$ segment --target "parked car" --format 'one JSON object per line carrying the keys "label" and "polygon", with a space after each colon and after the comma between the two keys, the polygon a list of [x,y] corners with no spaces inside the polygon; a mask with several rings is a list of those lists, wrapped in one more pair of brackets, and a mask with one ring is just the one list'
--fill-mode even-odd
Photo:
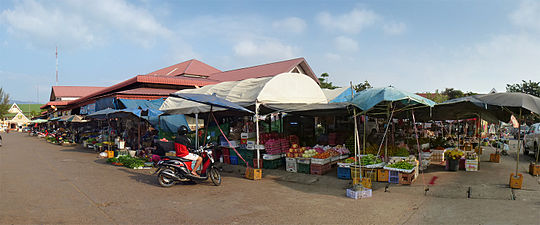
{"label": "parked car", "polygon": [[540,123],[536,123],[536,124],[531,125],[524,137],[524,155],[528,155],[530,151],[534,152],[538,151],[538,147],[540,143]]}

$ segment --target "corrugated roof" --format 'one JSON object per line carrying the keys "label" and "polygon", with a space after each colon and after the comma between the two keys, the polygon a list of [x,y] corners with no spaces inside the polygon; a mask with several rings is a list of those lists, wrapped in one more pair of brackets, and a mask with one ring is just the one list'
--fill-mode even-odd
{"label": "corrugated roof", "polygon": [[52,86],[51,98],[50,100],[54,101],[56,98],[61,97],[82,97],[98,91],[104,89],[105,87],[82,86],[81,86]]}
{"label": "corrugated roof", "polygon": [[118,94],[137,95],[156,95],[167,96],[171,93],[178,91],[177,89],[167,89],[149,88],[135,88],[137,89],[133,89],[117,92]]}
{"label": "corrugated roof", "polygon": [[185,74],[192,75],[207,76],[211,74],[221,72],[221,71],[213,67],[195,59],[190,60],[186,61],[149,73],[146,75],[169,76],[180,76]]}
{"label": "corrugated roof", "polygon": [[99,91],[72,101],[68,104],[75,105],[84,102],[92,98],[97,97],[103,95],[112,93],[117,90],[132,84],[138,83],[159,84],[164,84],[182,86],[192,86],[190,87],[202,86],[219,83],[219,82],[214,80],[202,78],[178,77],[167,76],[149,75],[139,75],[132,78],[112,86],[103,89]]}
{"label": "corrugated roof", "polygon": [[48,102],[44,105],[41,106],[40,109],[43,109],[53,105],[56,106],[63,106],[67,105],[72,101],[50,101]]}
{"label": "corrugated roof", "polygon": [[209,75],[209,78],[220,81],[236,81],[243,80],[251,78],[257,78],[273,76],[283,73],[289,72],[295,68],[296,66],[300,66],[303,71],[309,76],[319,83],[318,79],[309,66],[303,57],[294,59],[276,62],[272,63],[249,67],[217,73]]}

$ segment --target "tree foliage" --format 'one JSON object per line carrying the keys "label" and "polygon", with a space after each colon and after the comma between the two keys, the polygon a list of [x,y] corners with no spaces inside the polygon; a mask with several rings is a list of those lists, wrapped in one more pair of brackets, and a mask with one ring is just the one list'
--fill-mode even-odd
{"label": "tree foliage", "polygon": [[530,80],[528,81],[522,80],[522,84],[507,84],[506,87],[506,91],[509,92],[520,92],[540,97],[540,82],[535,82]]}
{"label": "tree foliage", "polygon": [[372,87],[368,81],[366,80],[362,83],[358,84],[354,86],[355,91],[358,92],[362,91],[366,89],[372,88]]}
{"label": "tree foliage", "polygon": [[10,103],[9,105],[10,99],[9,94],[5,92],[3,88],[0,87],[0,119],[5,117],[4,116],[7,114],[10,107]]}
{"label": "tree foliage", "polygon": [[322,73],[319,79],[320,85],[321,88],[332,89],[338,88],[338,86],[334,86],[329,80],[329,75],[328,73]]}
{"label": "tree foliage", "polygon": [[448,100],[448,96],[441,93],[440,93],[438,89],[434,92],[436,93],[427,93],[425,97],[437,103],[441,103]]}

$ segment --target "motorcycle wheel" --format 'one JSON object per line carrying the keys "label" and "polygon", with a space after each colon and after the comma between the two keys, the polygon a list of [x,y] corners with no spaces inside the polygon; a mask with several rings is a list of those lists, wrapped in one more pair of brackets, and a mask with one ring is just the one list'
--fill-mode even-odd
{"label": "motorcycle wheel", "polygon": [[163,187],[172,187],[175,183],[175,181],[173,179],[167,178],[161,171],[158,175],[158,180],[159,184]]}
{"label": "motorcycle wheel", "polygon": [[215,186],[219,186],[221,183],[221,176],[219,172],[216,168],[211,168],[210,172],[209,170],[209,175],[211,180],[214,184]]}

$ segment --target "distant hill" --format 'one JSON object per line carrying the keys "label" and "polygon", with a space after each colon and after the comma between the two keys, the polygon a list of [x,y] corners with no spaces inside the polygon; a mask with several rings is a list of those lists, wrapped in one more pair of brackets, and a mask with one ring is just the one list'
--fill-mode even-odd
{"label": "distant hill", "polygon": [[23,101],[15,100],[11,100],[10,103],[11,104],[15,103],[19,105],[20,104],[40,104],[42,105],[46,103],[42,103],[31,101]]}

